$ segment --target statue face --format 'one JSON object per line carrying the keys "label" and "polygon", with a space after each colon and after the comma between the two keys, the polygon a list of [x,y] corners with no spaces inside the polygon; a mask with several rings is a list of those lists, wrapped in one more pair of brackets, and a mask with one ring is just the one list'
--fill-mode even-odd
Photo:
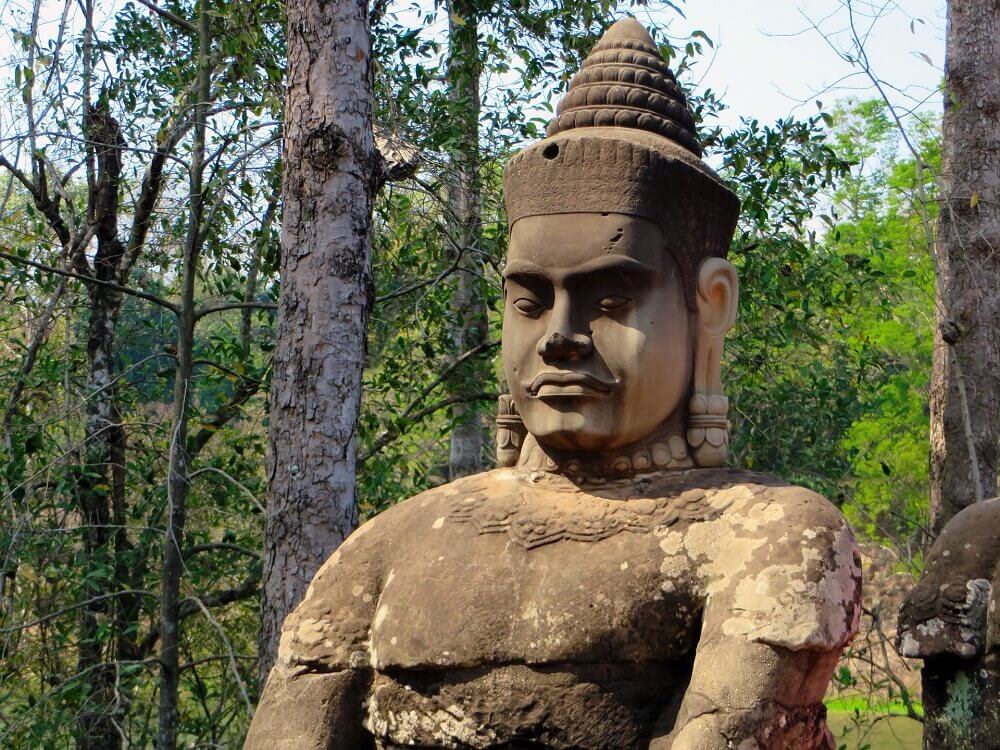
{"label": "statue face", "polygon": [[503,361],[508,385],[527,430],[546,446],[569,451],[604,451],[631,444],[655,432],[682,404],[688,395],[692,369],[692,317],[686,305],[681,274],[666,247],[660,227],[652,221],[627,215],[580,213],[521,218],[512,228],[505,278],[505,309],[503,327]]}

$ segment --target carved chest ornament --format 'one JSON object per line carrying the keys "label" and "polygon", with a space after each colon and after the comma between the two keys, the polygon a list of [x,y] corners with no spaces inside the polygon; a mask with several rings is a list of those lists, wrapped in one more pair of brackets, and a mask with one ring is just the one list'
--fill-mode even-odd
{"label": "carved chest ornament", "polygon": [[659,498],[609,499],[580,492],[538,492],[525,485],[513,493],[501,497],[472,493],[453,499],[448,517],[451,522],[472,524],[480,534],[506,534],[514,541],[528,550],[559,541],[597,542],[623,532],[645,533],[668,528],[679,521],[704,521],[717,519],[731,502],[726,499],[725,488],[691,489]]}

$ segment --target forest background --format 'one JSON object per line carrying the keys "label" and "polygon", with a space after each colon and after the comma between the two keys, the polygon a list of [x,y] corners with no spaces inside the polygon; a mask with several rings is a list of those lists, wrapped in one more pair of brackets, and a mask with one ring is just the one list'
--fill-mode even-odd
{"label": "forest background", "polygon": [[[284,9],[278,0],[98,4],[69,1],[5,6],[10,46],[3,86],[0,132],[0,270],[4,340],[0,348],[0,747],[143,747],[157,742],[158,712],[176,711],[177,745],[197,747],[237,746],[260,689],[257,651],[266,484],[267,403],[278,291],[282,107],[285,69]],[[891,19],[912,31],[941,19],[900,17],[897,4],[833,2],[843,34],[802,27],[866,82],[861,97],[836,84],[787,117],[769,123],[727,112],[725,96],[700,83],[714,53],[712,36],[685,23],[683,3],[457,1],[447,4],[374,3],[372,10],[376,137],[384,157],[374,209],[372,302],[358,443],[358,499],[361,519],[425,488],[490,465],[495,398],[505,390],[498,366],[500,269],[507,242],[499,180],[506,156],[543,132],[549,106],[607,24],[629,11],[648,23],[690,97],[711,162],[743,199],[743,214],[731,252],[742,286],[740,317],[727,349],[726,376],[734,421],[732,463],[815,488],[840,505],[864,540],[886,552],[894,571],[916,576],[928,538],[928,403],[934,312],[933,230],[940,149],[939,96],[934,90],[902,104],[863,55],[870,30]],[[844,736],[852,748],[877,718],[897,709],[919,715],[902,662],[874,657],[884,640],[851,653],[837,677],[840,688],[866,696]],[[164,706],[159,655],[166,632],[176,636],[175,697]],[[171,480],[185,477],[185,501],[178,516]],[[878,608],[867,612],[871,630],[880,632]]]}

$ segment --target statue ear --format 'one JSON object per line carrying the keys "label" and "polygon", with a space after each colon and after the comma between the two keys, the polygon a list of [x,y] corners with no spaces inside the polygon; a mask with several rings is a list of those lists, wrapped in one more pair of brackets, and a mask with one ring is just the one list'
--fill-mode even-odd
{"label": "statue ear", "polygon": [[738,304],[739,287],[735,269],[729,261],[722,258],[712,257],[703,261],[699,268],[696,300],[700,332],[712,336],[722,336],[730,330],[735,322]]}
{"label": "statue ear", "polygon": [[697,465],[704,467],[721,465],[726,459],[729,442],[728,401],[724,394],[721,379],[721,362],[725,334],[734,326],[738,303],[738,282],[734,267],[725,259],[714,257],[704,260],[699,268],[696,299],[697,312],[693,394],[689,403],[687,438],[690,450]]}

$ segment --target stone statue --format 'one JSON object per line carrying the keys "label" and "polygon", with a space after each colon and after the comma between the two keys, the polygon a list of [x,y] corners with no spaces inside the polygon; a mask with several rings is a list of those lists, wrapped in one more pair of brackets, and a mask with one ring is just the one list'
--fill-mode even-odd
{"label": "stone statue", "polygon": [[506,267],[503,360],[511,396],[500,399],[498,449],[501,468],[438,487],[396,505],[359,528],[319,571],[302,603],[285,622],[279,654],[248,736],[248,748],[651,748],[832,748],[821,701],[840,653],[856,631],[859,612],[860,555],[841,514],[821,496],[773,477],[723,468],[730,428],[720,374],[723,337],[735,320],[738,291],[735,271],[725,257],[737,220],[739,201],[703,161],[685,99],[647,31],[633,19],[622,19],[607,32],[573,79],[544,140],[512,157],[504,174],[511,243]]}
{"label": "stone statue", "polygon": [[929,750],[957,750],[1000,747],[1000,498],[994,498],[967,507],[948,522],[926,557],[922,578],[902,603],[897,639],[901,655],[923,659],[922,680],[922,700],[925,712],[924,745]]}

